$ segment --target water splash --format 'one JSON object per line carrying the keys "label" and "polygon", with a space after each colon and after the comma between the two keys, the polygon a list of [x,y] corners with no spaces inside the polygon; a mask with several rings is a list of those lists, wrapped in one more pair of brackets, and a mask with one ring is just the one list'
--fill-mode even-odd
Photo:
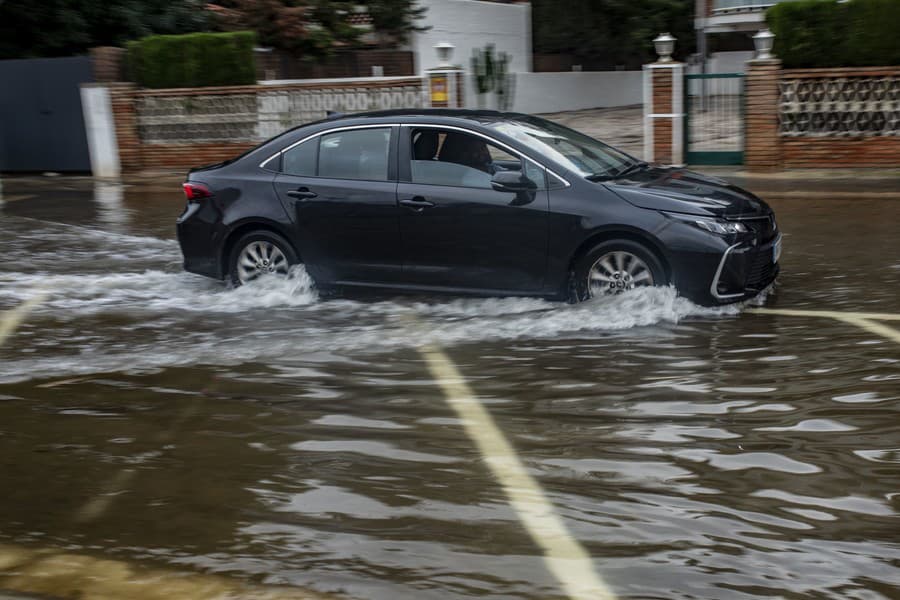
{"label": "water splash", "polygon": [[[306,270],[296,266],[287,278],[265,277],[238,288],[181,271],[178,248],[170,241],[59,227],[51,231],[28,233],[47,244],[48,235],[55,243],[56,263],[30,263],[18,272],[0,272],[0,309],[24,302],[37,286],[51,292],[3,351],[0,381],[111,371],[140,372],[144,370],[198,364],[231,365],[260,362],[279,366],[317,354],[333,355],[389,352],[430,343],[447,346],[499,340],[589,337],[636,327],[656,327],[660,331],[687,318],[718,317],[739,314],[741,305],[705,309],[679,296],[673,288],[644,288],[575,305],[532,298],[402,298],[373,301],[347,299],[321,300]],[[108,259],[102,271],[96,263]],[[112,257],[131,256],[131,262]],[[93,251],[95,260],[85,259]]]}

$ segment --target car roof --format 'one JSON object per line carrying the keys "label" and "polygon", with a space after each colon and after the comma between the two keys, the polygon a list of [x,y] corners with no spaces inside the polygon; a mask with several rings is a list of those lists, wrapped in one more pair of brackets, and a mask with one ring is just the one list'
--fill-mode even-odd
{"label": "car roof", "polygon": [[[288,129],[229,161],[225,164],[237,163],[248,157],[271,151],[271,146],[280,142],[292,144],[305,135],[316,135],[334,127],[344,125],[351,127],[368,124],[395,124],[399,121],[409,124],[461,125],[466,123],[483,128],[493,123],[505,121],[527,121],[536,117],[522,113],[486,110],[438,108],[407,108],[348,113],[334,113],[323,119],[308,123],[304,123]],[[506,137],[502,132],[494,132],[501,138]],[[506,142],[515,144],[513,139]],[[527,150],[519,149],[528,154]]]}
{"label": "car roof", "polygon": [[390,118],[405,117],[450,118],[474,121],[480,123],[485,123],[508,120],[519,120],[529,116],[522,113],[488,110],[439,108],[408,108],[404,109],[393,109],[332,115],[326,120],[333,121],[360,119]]}

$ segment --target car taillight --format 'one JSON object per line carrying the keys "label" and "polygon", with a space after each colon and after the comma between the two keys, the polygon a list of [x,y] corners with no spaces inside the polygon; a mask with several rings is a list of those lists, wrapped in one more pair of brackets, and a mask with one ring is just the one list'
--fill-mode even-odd
{"label": "car taillight", "polygon": [[195,182],[185,182],[183,185],[183,190],[188,202],[195,202],[201,199],[211,197],[212,194],[208,187],[204,184]]}

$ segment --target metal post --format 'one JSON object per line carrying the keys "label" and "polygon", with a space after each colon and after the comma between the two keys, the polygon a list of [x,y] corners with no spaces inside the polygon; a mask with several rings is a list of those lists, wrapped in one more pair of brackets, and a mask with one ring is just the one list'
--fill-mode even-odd
{"label": "metal post", "polygon": [[644,135],[644,160],[650,162],[654,162],[653,120],[652,113],[654,115],[652,81],[653,72],[648,65],[643,65],[643,72]]}
{"label": "metal post", "polygon": [[[707,34],[705,28],[701,28],[698,32],[698,52],[701,57],[701,74],[707,74],[708,70]],[[700,90],[701,108],[706,111],[707,108],[707,86],[706,79],[702,78],[700,80]]]}
{"label": "metal post", "polygon": [[684,120],[685,116],[684,95],[684,64],[677,64],[672,71],[672,105],[671,109],[672,117],[672,163],[679,166],[684,166]]}

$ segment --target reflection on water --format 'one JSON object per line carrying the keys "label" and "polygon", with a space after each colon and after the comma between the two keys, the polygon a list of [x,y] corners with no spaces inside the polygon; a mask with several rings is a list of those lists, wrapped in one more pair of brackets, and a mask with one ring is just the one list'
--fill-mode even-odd
{"label": "reflection on water", "polygon": [[[297,585],[362,599],[560,598],[560,590],[415,350],[425,342],[445,347],[608,582],[624,598],[900,598],[899,489],[900,352],[894,343],[844,323],[818,319],[749,315],[737,308],[701,309],[665,290],[651,290],[576,306],[529,299],[320,299],[301,270],[287,282],[265,281],[237,290],[182,272],[169,211],[126,194],[103,199],[90,214],[56,204],[58,198],[10,201],[3,208],[0,254],[18,259],[0,266],[0,309],[15,306],[41,285],[52,292],[0,355],[0,539],[221,573],[266,583]],[[845,229],[863,221],[874,225],[839,252],[827,238],[833,223],[827,208],[775,204],[786,239],[784,275],[770,305],[895,311],[900,279],[893,239],[880,221],[899,216],[897,208],[861,203],[831,207]],[[100,494],[105,509],[87,523],[77,517]],[[97,219],[117,201],[132,219]],[[403,316],[416,313],[426,326],[411,333]],[[828,276],[846,273],[839,286]]]}

